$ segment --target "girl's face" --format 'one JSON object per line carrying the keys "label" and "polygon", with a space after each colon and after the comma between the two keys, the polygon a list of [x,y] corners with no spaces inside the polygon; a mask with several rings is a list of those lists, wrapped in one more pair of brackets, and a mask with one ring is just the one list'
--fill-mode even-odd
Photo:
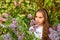
{"label": "girl's face", "polygon": [[37,12],[35,16],[35,20],[38,24],[39,25],[43,25],[44,20],[44,16],[43,16],[42,12]]}

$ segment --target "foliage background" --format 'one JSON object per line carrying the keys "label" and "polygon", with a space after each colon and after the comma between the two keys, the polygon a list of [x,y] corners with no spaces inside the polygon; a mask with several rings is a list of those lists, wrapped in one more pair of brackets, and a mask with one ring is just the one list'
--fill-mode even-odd
{"label": "foliage background", "polygon": [[[35,11],[41,8],[43,8],[47,9],[50,20],[50,24],[53,26],[58,25],[56,24],[60,23],[60,0],[23,0],[21,4],[17,6],[14,5],[14,0],[4,0],[0,0],[0,16],[4,13],[10,14],[9,15],[9,17],[7,22],[3,23],[3,24],[7,26],[7,28],[4,28],[0,27],[0,37],[1,39],[0,40],[2,40],[1,36],[7,33],[8,32],[10,32],[11,34],[14,39],[15,40],[17,40],[17,37],[13,35],[13,31],[12,33],[10,29],[9,26],[11,22],[12,18],[16,18],[19,24],[19,26],[22,26],[22,29],[19,30],[21,30],[20,33],[21,35],[24,31],[25,33],[25,35],[24,40],[32,40],[33,36],[32,34],[32,36],[30,35],[28,29],[29,31],[30,24],[29,24],[31,19],[27,18],[28,13],[29,14],[32,14],[33,18],[34,16]],[[15,0],[18,4],[19,0]],[[8,31],[8,30],[9,30],[10,31]]]}

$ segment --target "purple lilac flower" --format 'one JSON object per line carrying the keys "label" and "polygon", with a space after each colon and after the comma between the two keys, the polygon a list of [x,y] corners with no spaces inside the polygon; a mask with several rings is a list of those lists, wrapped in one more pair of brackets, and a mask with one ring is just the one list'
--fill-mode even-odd
{"label": "purple lilac flower", "polygon": [[50,33],[49,36],[50,39],[53,40],[57,39],[58,35],[58,32],[57,31],[52,29],[53,28],[49,28]]}
{"label": "purple lilac flower", "polygon": [[13,30],[17,29],[16,28],[16,25],[14,24],[10,24],[10,28]]}
{"label": "purple lilac flower", "polygon": [[17,21],[14,17],[12,20],[12,21],[13,24],[17,25]]}
{"label": "purple lilac flower", "polygon": [[50,33],[49,36],[50,39],[53,40],[57,39],[58,35],[58,33]]}
{"label": "purple lilac flower", "polygon": [[33,18],[30,23],[30,26],[36,25],[37,23]]}
{"label": "purple lilac flower", "polygon": [[16,18],[13,18],[12,21],[17,21]]}
{"label": "purple lilac flower", "polygon": [[49,28],[49,31],[50,33],[54,31],[53,30],[52,28]]}
{"label": "purple lilac flower", "polygon": [[37,24],[32,26],[36,29],[36,28],[40,26]]}
{"label": "purple lilac flower", "polygon": [[60,37],[56,37],[55,40],[59,40],[60,38]]}
{"label": "purple lilac flower", "polygon": [[50,34],[48,35],[51,40],[60,40],[60,24],[58,24],[57,29],[58,30],[54,30],[51,28],[49,28]]}
{"label": "purple lilac flower", "polygon": [[31,26],[29,29],[30,33],[34,32],[35,30],[36,32],[36,28],[39,26],[37,25],[33,25],[35,26]]}
{"label": "purple lilac flower", "polygon": [[6,35],[3,35],[3,40],[8,40],[8,39]]}
{"label": "purple lilac flower", "polygon": [[60,32],[60,24],[58,24],[57,29],[58,32]]}
{"label": "purple lilac flower", "polygon": [[12,30],[16,30],[17,26],[17,21],[14,17],[12,20],[12,24],[11,22],[10,27]]}
{"label": "purple lilac flower", "polygon": [[8,34],[3,35],[3,40],[12,40],[12,36],[11,38],[10,33],[6,33]]}
{"label": "purple lilac flower", "polygon": [[7,33],[6,36],[9,37],[10,37],[10,33]]}
{"label": "purple lilac flower", "polygon": [[24,32],[22,35],[18,35],[18,40],[23,40],[24,34]]}
{"label": "purple lilac flower", "polygon": [[56,38],[58,37],[58,33],[55,33],[53,34],[55,39]]}
{"label": "purple lilac flower", "polygon": [[57,26],[55,26],[51,28],[55,29],[53,30],[57,30]]}
{"label": "purple lilac flower", "polygon": [[30,14],[28,14],[28,18],[32,18],[32,15]]}
{"label": "purple lilac flower", "polygon": [[51,40],[54,40],[54,38],[53,34],[50,34],[48,35]]}
{"label": "purple lilac flower", "polygon": [[18,24],[16,19],[14,17],[12,20],[12,24],[11,22],[10,27],[14,33],[18,36],[19,34],[17,26]]}
{"label": "purple lilac flower", "polygon": [[33,27],[31,27],[30,26],[29,31],[34,32],[35,31]]}
{"label": "purple lilac flower", "polygon": [[18,36],[18,40],[23,40],[23,37],[22,36]]}
{"label": "purple lilac flower", "polygon": [[58,24],[57,28],[60,29],[60,24]]}
{"label": "purple lilac flower", "polygon": [[60,32],[60,29],[57,29],[58,32]]}
{"label": "purple lilac flower", "polygon": [[17,21],[12,21],[13,24],[17,25]]}

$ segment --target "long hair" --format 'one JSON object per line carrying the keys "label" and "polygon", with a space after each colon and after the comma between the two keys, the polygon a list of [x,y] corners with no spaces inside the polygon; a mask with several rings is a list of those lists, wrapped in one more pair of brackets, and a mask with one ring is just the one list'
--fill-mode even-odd
{"label": "long hair", "polygon": [[34,21],[35,19],[35,17],[37,12],[41,12],[43,14],[44,18],[43,29],[43,31],[42,40],[50,40],[48,36],[49,32],[49,26],[50,28],[49,20],[48,16],[49,18],[48,13],[46,10],[47,9],[42,8],[44,9],[40,9],[35,12]]}

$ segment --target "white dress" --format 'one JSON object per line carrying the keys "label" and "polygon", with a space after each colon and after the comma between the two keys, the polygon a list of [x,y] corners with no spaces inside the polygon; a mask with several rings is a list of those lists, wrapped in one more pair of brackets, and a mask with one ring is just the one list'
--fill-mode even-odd
{"label": "white dress", "polygon": [[[39,28],[38,26],[34,32],[35,37],[39,39],[43,39],[42,38],[43,26],[39,26]],[[29,28],[29,30],[34,29],[33,26]]]}

